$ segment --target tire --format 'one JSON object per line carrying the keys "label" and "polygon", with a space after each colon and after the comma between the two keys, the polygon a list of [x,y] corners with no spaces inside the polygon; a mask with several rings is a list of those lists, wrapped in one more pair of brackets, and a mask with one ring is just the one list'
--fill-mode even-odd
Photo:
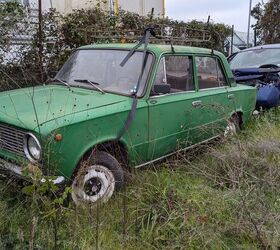
{"label": "tire", "polygon": [[228,123],[224,132],[224,137],[226,138],[236,135],[241,129],[241,117],[237,114],[233,115],[228,121]]}
{"label": "tire", "polygon": [[94,205],[98,203],[105,203],[112,197],[115,192],[120,190],[124,184],[124,172],[119,163],[113,156],[105,152],[101,151],[97,151],[86,160],[81,162],[77,173],[72,184],[72,191],[71,195],[73,200],[76,205],[80,205],[84,206],[89,205]]}

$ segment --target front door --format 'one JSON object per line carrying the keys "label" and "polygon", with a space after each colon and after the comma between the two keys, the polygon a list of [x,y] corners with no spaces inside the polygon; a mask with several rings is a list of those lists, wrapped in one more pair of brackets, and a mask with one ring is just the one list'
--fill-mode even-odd
{"label": "front door", "polygon": [[193,58],[190,56],[177,56],[171,55],[163,57],[159,65],[155,80],[154,85],[162,85],[167,84],[170,88],[170,93],[164,94],[156,93],[152,90],[152,95],[148,101],[149,109],[149,159],[151,160],[156,159],[175,151],[176,149],[190,145],[193,143],[192,134],[192,129],[195,119],[193,111],[193,104],[196,100],[197,93],[195,87],[193,68]]}

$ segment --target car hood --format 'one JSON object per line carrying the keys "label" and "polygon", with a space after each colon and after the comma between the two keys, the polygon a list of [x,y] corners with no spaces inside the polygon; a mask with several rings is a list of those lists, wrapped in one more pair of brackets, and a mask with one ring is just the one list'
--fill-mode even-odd
{"label": "car hood", "polygon": [[46,85],[37,87],[27,88],[14,90],[0,93],[0,122],[16,126],[28,130],[32,130],[45,123],[59,118],[71,115],[81,112],[126,101],[130,97],[127,97],[109,93],[103,94],[94,90],[75,88],[70,89],[64,86],[56,85]]}

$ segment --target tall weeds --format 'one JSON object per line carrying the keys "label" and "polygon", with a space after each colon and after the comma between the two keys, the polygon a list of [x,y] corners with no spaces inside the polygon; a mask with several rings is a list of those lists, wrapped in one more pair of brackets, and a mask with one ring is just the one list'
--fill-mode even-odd
{"label": "tall weeds", "polygon": [[198,147],[194,151],[179,154],[160,164],[139,170],[132,174],[126,190],[118,194],[108,203],[97,207],[77,208],[72,205],[64,206],[68,191],[62,196],[55,198],[45,195],[45,189],[36,187],[35,191],[22,193],[16,183],[11,180],[8,184],[5,180],[0,182],[0,248],[7,249],[190,249],[215,249],[246,248],[250,249],[263,248],[276,248],[280,246],[280,196],[279,192],[280,184],[280,136],[279,115],[277,111],[273,111],[252,121],[240,135],[234,137]]}

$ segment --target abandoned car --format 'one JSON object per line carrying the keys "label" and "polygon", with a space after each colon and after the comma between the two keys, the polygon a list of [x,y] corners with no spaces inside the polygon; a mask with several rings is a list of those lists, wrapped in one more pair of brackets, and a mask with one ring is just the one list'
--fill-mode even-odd
{"label": "abandoned car", "polygon": [[42,171],[43,181],[50,180],[55,184],[71,185],[73,201],[78,204],[93,204],[106,201],[125,184],[125,172],[130,167],[140,167],[164,158],[175,152],[212,139],[218,136],[235,132],[242,123],[248,120],[255,108],[257,91],[254,87],[236,84],[232,72],[224,55],[213,50],[193,47],[149,44],[146,51],[143,47],[134,48],[134,44],[100,44],[85,46],[77,49],[51,82],[47,85],[14,90],[0,93],[0,167],[2,176],[15,176],[21,178],[30,178],[36,169]]}
{"label": "abandoned car", "polygon": [[256,106],[257,109],[267,109],[275,107],[279,105],[280,98],[280,44],[272,44],[270,45],[264,45],[251,48],[244,50],[229,57],[229,62],[236,80],[237,82],[257,87],[258,91]]}

